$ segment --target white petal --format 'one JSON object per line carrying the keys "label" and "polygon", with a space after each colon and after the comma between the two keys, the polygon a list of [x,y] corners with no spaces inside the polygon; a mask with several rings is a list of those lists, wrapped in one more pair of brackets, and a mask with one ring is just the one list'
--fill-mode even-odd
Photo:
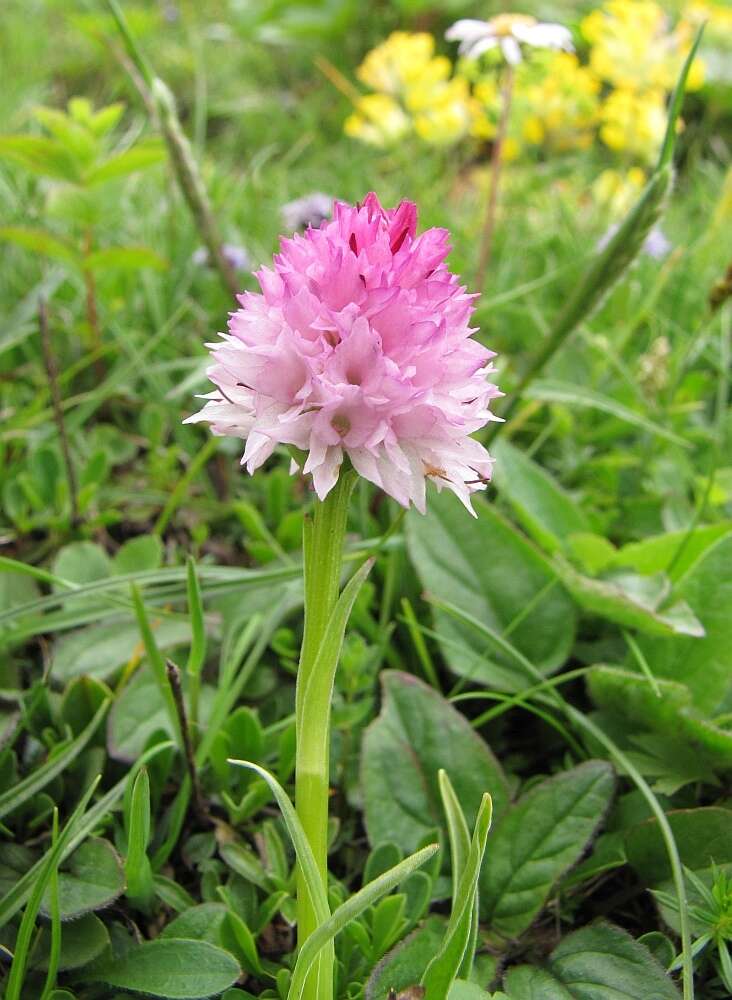
{"label": "white petal", "polygon": [[503,54],[508,64],[512,66],[518,65],[522,60],[520,45],[514,37],[510,36],[503,37],[500,43]]}
{"label": "white petal", "polygon": [[445,36],[446,40],[463,42],[464,41],[472,42],[485,35],[491,33],[491,26],[485,21],[477,19],[461,19],[456,22],[446,31]]}
{"label": "white petal", "polygon": [[494,48],[498,45],[498,39],[493,36],[485,36],[472,43],[468,42],[462,43],[458,50],[460,55],[468,59],[476,59],[486,52]]}
{"label": "white petal", "polygon": [[519,40],[535,47],[541,47],[574,51],[571,32],[565,27],[559,24],[542,22],[534,25],[516,27],[515,34]]}

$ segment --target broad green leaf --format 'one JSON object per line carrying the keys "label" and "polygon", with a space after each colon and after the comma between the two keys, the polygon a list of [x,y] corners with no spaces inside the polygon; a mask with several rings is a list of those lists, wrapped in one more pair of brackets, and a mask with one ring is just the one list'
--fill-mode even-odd
{"label": "broad green leaf", "polygon": [[107,711],[110,703],[105,700],[96,713],[92,720],[80,735],[59,752],[51,756],[41,765],[31,772],[28,776],[0,795],[0,817],[6,816],[36,794],[77,759],[91,739]]}
{"label": "broad green leaf", "polygon": [[703,626],[685,601],[679,599],[667,607],[670,588],[669,582],[663,576],[648,577],[626,572],[617,572],[605,579],[590,578],[579,573],[564,560],[557,557],[558,570],[567,589],[584,610],[629,628],[653,635],[676,635],[700,637],[704,634]]}
{"label": "broad green leaf", "polygon": [[438,848],[436,844],[422,849],[409,857],[365,886],[342,903],[327,920],[320,924],[317,928],[307,939],[299,951],[288,994],[288,1000],[300,1000],[308,974],[321,950],[352,921],[403,881],[434,855]]}
{"label": "broad green leaf", "polygon": [[566,936],[552,953],[546,967],[541,969],[529,966],[518,966],[509,970],[503,982],[509,1000],[679,1000],[679,994],[674,984],[648,950],[620,928],[604,922],[597,922]]}
{"label": "broad green leaf", "polygon": [[[682,862],[691,874],[687,874],[687,890],[694,902],[700,902],[694,881],[698,879],[709,888],[713,884],[715,870],[722,870],[729,876],[732,872],[732,811],[718,807],[702,807],[693,809],[669,811],[666,815],[675,839]],[[669,863],[663,852],[663,842],[659,833],[658,822],[654,818],[636,826],[626,833],[625,844],[628,861],[642,883],[658,892],[657,902],[664,922],[678,932],[680,925],[677,906],[668,904],[674,897],[674,889]],[[709,929],[700,921],[696,921],[692,912],[692,929],[698,934]]]}
{"label": "broad green leaf", "polygon": [[123,956],[103,961],[87,974],[88,980],[166,1000],[196,1000],[219,994],[233,985],[239,978],[241,971],[235,959],[226,951],[207,942],[183,939],[159,938],[141,944]]}
{"label": "broad green leaf", "polygon": [[39,594],[38,586],[34,579],[19,573],[0,567],[0,610],[10,609],[36,599]]}
{"label": "broad green leaf", "polygon": [[[88,838],[71,856],[59,874],[59,895],[61,919],[68,922],[91,911],[102,909],[109,905],[121,895],[125,888],[124,873],[121,860],[114,848],[108,841],[98,838]],[[44,899],[43,912],[48,914],[48,901]]]}
{"label": "broad green leaf", "polygon": [[124,102],[114,102],[91,115],[88,121],[88,125],[94,134],[99,137],[108,134],[118,123],[125,109]]}
{"label": "broad green leaf", "polygon": [[[66,923],[62,928],[59,970],[67,970],[81,968],[98,957],[109,944],[109,935],[103,922],[94,914],[89,913],[77,919]],[[44,971],[48,968],[48,962],[50,947],[50,932],[47,927],[43,927],[31,955],[31,965]]]}
{"label": "broad green leaf", "polygon": [[[162,731],[173,737],[175,733],[161,696],[158,685],[151,674],[145,662],[116,698],[109,715],[107,731],[108,749],[110,754],[118,760],[130,762],[137,758],[153,734]],[[201,720],[204,727],[208,721],[212,703],[217,691],[207,685],[202,689],[201,710]],[[139,653],[139,648],[133,646],[132,650]]]}
{"label": "broad green leaf", "polygon": [[447,772],[469,825],[474,825],[484,792],[489,791],[493,799],[495,816],[499,817],[505,810],[509,796],[507,778],[489,748],[464,717],[433,689],[412,675],[394,671],[382,672],[383,697],[381,713],[365,732],[362,745],[361,772],[366,826],[370,842],[375,845],[390,840],[406,852],[414,852],[436,828],[445,830],[445,821],[440,799],[438,772],[443,769]]}
{"label": "broad green leaf", "polygon": [[[688,868],[698,873],[710,872],[714,864],[721,866],[732,864],[732,810],[711,806],[691,809],[673,810],[666,814],[675,838],[682,862]],[[657,820],[651,819],[630,829],[626,835],[626,849],[628,861],[646,886],[660,887],[670,880],[671,872]]]}
{"label": "broad green leaf", "polygon": [[[613,559],[613,565],[620,567],[627,567],[646,575],[662,572],[667,573],[672,581],[680,579],[700,556],[721,537],[729,533],[732,528],[732,522],[724,521],[717,524],[699,527],[689,534],[685,531],[678,531],[649,537],[637,542],[629,543],[618,550]],[[683,550],[673,566],[670,565],[683,543]]]}
{"label": "broad green leaf", "polygon": [[448,994],[448,1000],[492,1000],[496,995],[490,994],[476,984],[463,980],[456,980],[452,985]]}
{"label": "broad green leaf", "polygon": [[162,142],[156,138],[138,143],[126,151],[112,156],[86,173],[85,182],[93,186],[146,169],[163,161],[166,156],[165,148]]}
{"label": "broad green leaf", "polygon": [[483,869],[480,896],[482,918],[493,932],[508,938],[515,938],[528,928],[544,906],[556,882],[582,855],[607,812],[614,789],[612,766],[603,761],[588,761],[578,766],[563,772],[535,786],[515,804],[498,824],[491,839],[489,861]]}
{"label": "broad green leaf", "polygon": [[44,107],[37,107],[34,111],[34,117],[58,140],[60,145],[68,154],[71,160],[81,168],[90,164],[98,157],[99,148],[94,136],[87,127],[72,117],[56,109]]}
{"label": "broad green leaf", "polygon": [[[99,680],[83,675],[73,680],[66,686],[61,699],[60,710],[60,717],[64,724],[69,726],[74,736],[79,736],[92,720],[106,699],[112,700],[112,693],[109,687]],[[96,743],[104,742],[104,734],[98,733]]]}
{"label": "broad green leaf", "polygon": [[586,572],[594,576],[606,569],[613,564],[617,550],[607,539],[600,535],[586,532],[572,533],[566,538],[566,548],[568,556]]}
{"label": "broad green leaf", "polygon": [[125,542],[116,553],[113,558],[113,572],[123,574],[127,574],[158,569],[162,565],[163,555],[163,547],[161,539],[155,535],[148,534],[138,536]]}
{"label": "broad green leaf", "polygon": [[[509,628],[511,641],[541,672],[553,672],[567,659],[573,643],[576,618],[575,608],[548,560],[490,506],[481,500],[474,500],[477,519],[468,516],[455,496],[446,491],[431,497],[428,514],[407,516],[407,538],[409,554],[428,593],[458,606],[502,634]],[[526,676],[472,629],[439,611],[434,614],[447,662],[456,673],[501,690],[516,690]]]}
{"label": "broad green leaf", "polygon": [[475,902],[479,878],[492,818],[492,805],[490,795],[486,793],[483,797],[476,821],[465,866],[459,881],[456,904],[453,908],[441,947],[426,969],[421,982],[425,989],[425,1000],[440,1000],[448,994],[466,959],[466,949],[475,944],[470,932],[475,920]]}
{"label": "broad green leaf", "polygon": [[725,700],[732,694],[732,531],[708,547],[676,584],[673,596],[686,602],[704,627],[705,635],[701,638],[689,638],[679,637],[654,639],[639,636],[639,644],[654,675],[682,682],[692,691],[695,705],[704,712],[727,711]]}
{"label": "broad green leaf", "polygon": [[14,135],[0,135],[0,160],[4,159],[18,164],[37,175],[79,184],[81,178],[77,165],[67,151],[58,141],[46,136]]}
{"label": "broad green leaf", "polygon": [[71,244],[42,229],[17,226],[5,226],[0,228],[0,240],[10,242],[39,254],[63,261],[64,263],[79,267],[81,262],[79,253]]}
{"label": "broad green leaf", "polygon": [[398,945],[375,966],[366,984],[365,991],[365,1000],[386,1000],[390,989],[400,991],[419,982],[425,969],[442,943],[447,921],[441,916],[431,915],[419,928]]}
{"label": "broad green leaf", "polygon": [[222,903],[213,902],[196,905],[185,911],[166,924],[160,934],[161,938],[170,938],[203,940],[220,946],[221,942],[222,929],[226,920],[228,911],[226,906]]}
{"label": "broad green leaf", "polygon": [[496,460],[494,481],[502,496],[506,497],[526,531],[545,549],[550,552],[563,549],[567,535],[591,531],[590,523],[583,511],[543,468],[517,448],[499,438],[492,449]]}
{"label": "broad green leaf", "polygon": [[589,408],[605,413],[652,435],[671,442],[680,447],[689,448],[690,444],[686,439],[661,426],[640,413],[625,406],[614,399],[586,387],[553,379],[542,379],[534,382],[525,392],[529,398],[544,402],[565,404],[573,408]]}
{"label": "broad green leaf", "polygon": [[149,268],[160,271],[164,270],[169,266],[167,261],[149,248],[143,247],[111,247],[95,251],[84,258],[83,264],[85,269],[95,272],[109,270],[134,270]]}
{"label": "broad green leaf", "polygon": [[80,541],[71,543],[60,549],[53,562],[52,569],[53,574],[71,584],[81,585],[91,583],[108,578],[111,573],[111,561],[102,547],[95,543],[87,541]]}
{"label": "broad green leaf", "polygon": [[526,965],[512,967],[505,976],[503,985],[509,1000],[574,1000],[573,995],[558,982],[554,975],[544,969]]}
{"label": "broad green leaf", "polygon": [[691,692],[686,685],[658,678],[656,682],[661,694],[660,698],[644,676],[614,667],[602,665],[594,667],[587,679],[589,692],[594,702],[603,710],[615,715],[623,724],[657,732],[672,742],[685,741],[695,755],[702,755],[709,767],[732,768],[732,731],[718,727],[695,708]]}
{"label": "broad green leaf", "polygon": [[[139,653],[140,647],[139,629],[130,617],[111,624],[96,624],[61,636],[54,645],[53,674],[57,681],[62,682],[81,675],[85,675],[105,680]],[[151,623],[158,647],[162,650],[168,650],[190,643],[191,633],[189,622],[177,617],[153,617]]]}
{"label": "broad green leaf", "polygon": [[679,994],[674,984],[647,949],[618,927],[604,922],[598,922],[566,936],[552,953],[548,967],[576,1000],[677,1000]]}

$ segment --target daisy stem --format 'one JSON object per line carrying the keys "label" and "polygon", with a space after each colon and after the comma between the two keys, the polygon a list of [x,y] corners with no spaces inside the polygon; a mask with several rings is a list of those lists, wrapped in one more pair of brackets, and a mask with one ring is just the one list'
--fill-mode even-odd
{"label": "daisy stem", "polygon": [[492,149],[490,171],[488,198],[481,242],[480,252],[476,275],[476,287],[479,292],[483,291],[487,271],[491,258],[497,211],[501,171],[503,163],[503,153],[510,116],[513,92],[514,76],[514,68],[509,63],[505,69],[500,117]]}
{"label": "daisy stem", "polygon": [[[349,499],[356,478],[352,473],[342,472],[338,481],[324,501],[316,500],[312,522],[306,522],[304,533],[304,633],[296,686],[296,810],[315,858],[320,876],[327,895],[328,883],[327,853],[328,849],[329,756],[331,693],[330,687],[310,682],[318,664],[318,654],[327,635],[329,622],[339,594],[343,547]],[[334,953],[332,945],[323,949],[308,979],[302,996],[303,1000],[333,1000]],[[297,905],[298,941],[300,948],[318,926],[318,919],[301,872],[298,876]]]}

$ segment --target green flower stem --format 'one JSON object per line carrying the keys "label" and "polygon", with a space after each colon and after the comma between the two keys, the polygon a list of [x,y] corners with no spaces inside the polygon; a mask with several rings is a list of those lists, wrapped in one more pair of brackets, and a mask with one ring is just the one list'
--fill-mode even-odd
{"label": "green flower stem", "polygon": [[[304,534],[304,633],[296,688],[296,810],[316,861],[319,876],[327,894],[328,878],[327,860],[328,830],[330,704],[330,686],[311,682],[319,650],[339,594],[342,558],[349,500],[355,479],[353,472],[341,473],[337,484],[323,502],[316,501],[312,521],[306,522]],[[323,949],[306,982],[302,1000],[333,1000],[334,954],[332,944]],[[301,874],[299,873],[297,921],[300,948],[319,925],[315,909]]]}

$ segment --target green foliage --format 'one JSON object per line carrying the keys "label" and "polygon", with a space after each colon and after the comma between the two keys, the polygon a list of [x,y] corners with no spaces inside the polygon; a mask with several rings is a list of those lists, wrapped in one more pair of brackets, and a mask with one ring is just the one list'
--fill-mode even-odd
{"label": "green foliage", "polygon": [[615,1000],[638,1000],[642,997],[673,1000],[679,996],[675,987],[659,965],[644,946],[638,943],[618,927],[601,921],[566,936],[550,955],[547,970],[521,965],[507,973],[504,986],[510,1000]]}
{"label": "green foliage", "polygon": [[584,852],[590,839],[602,822],[614,789],[612,768],[604,761],[588,761],[535,785],[514,805],[498,824],[491,839],[490,862],[483,870],[480,895],[482,915],[492,932],[510,938],[516,938],[529,927],[545,904],[553,887],[561,876]]}
{"label": "green foliage", "polygon": [[[506,163],[491,270],[475,315],[479,339],[498,351],[501,423],[487,430],[496,470],[473,520],[449,492],[429,490],[426,516],[402,513],[370,483],[358,482],[345,521],[346,562],[324,602],[311,546],[329,542],[310,527],[313,498],[306,477],[288,474],[289,455],[275,456],[251,479],[237,469],[243,445],[180,423],[206,388],[204,344],[223,326],[234,292],[255,290],[255,278],[222,260],[224,240],[265,265],[276,248],[283,204],[317,188],[355,202],[373,188],[387,205],[406,195],[419,203],[421,225],[450,229],[453,268],[473,291],[489,144],[445,151],[405,142],[390,151],[355,149],[340,129],[353,99],[333,89],[390,30],[426,29],[438,38],[466,4],[391,0],[368,13],[354,2],[120,6],[79,12],[10,0],[2,6],[3,74],[0,150],[0,404],[0,956],[6,1000],[121,1000],[132,997],[288,1000],[324,949],[333,949],[336,1000],[450,1000],[672,1000],[719,1000],[731,993],[732,509],[729,307],[716,299],[730,258],[729,89],[719,78],[726,54],[702,43],[710,82],[686,102],[679,130],[680,85],[658,168],[624,221],[598,202],[594,183],[609,164],[600,148]],[[327,768],[329,881],[321,882],[294,809],[294,762],[305,699]],[[321,926],[297,949],[298,872],[311,887]],[[662,262],[647,255],[642,242],[660,215],[673,248]],[[314,686],[295,691],[306,601],[304,664],[318,664]],[[573,3],[550,15],[575,26],[589,7]],[[181,692],[171,690],[166,660],[179,666]],[[38,331],[41,305],[48,318],[44,345]],[[129,85],[129,58],[142,79]],[[332,697],[331,734],[323,718]]]}
{"label": "green foliage", "polygon": [[131,949],[126,955],[98,963],[88,975],[92,980],[105,983],[110,986],[142,993],[164,1000],[197,1000],[221,993],[236,982],[241,971],[232,956],[222,949],[203,941],[167,938],[147,942]]}
{"label": "green foliage", "polygon": [[[473,503],[478,515],[476,520],[461,516],[459,501],[446,492],[432,497],[428,516],[423,518],[413,514],[408,518],[407,533],[410,555],[429,594],[455,604],[487,624],[502,631],[509,628],[516,647],[541,669],[549,673],[562,665],[570,650],[574,633],[575,609],[550,563],[508,522],[491,507],[479,500]],[[513,690],[522,679],[508,663],[466,629],[438,612],[436,618],[446,659],[456,673],[503,690]]]}
{"label": "green foliage", "polygon": [[471,728],[463,716],[438,694],[414,676],[386,671],[382,676],[384,695],[381,715],[371,724],[364,737],[361,769],[366,826],[372,845],[392,841],[405,851],[414,851],[423,838],[446,825],[440,808],[439,771],[443,768],[450,780],[469,826],[474,825],[485,791],[490,791],[496,820],[505,811],[508,799],[508,784],[502,769],[489,748]]}

